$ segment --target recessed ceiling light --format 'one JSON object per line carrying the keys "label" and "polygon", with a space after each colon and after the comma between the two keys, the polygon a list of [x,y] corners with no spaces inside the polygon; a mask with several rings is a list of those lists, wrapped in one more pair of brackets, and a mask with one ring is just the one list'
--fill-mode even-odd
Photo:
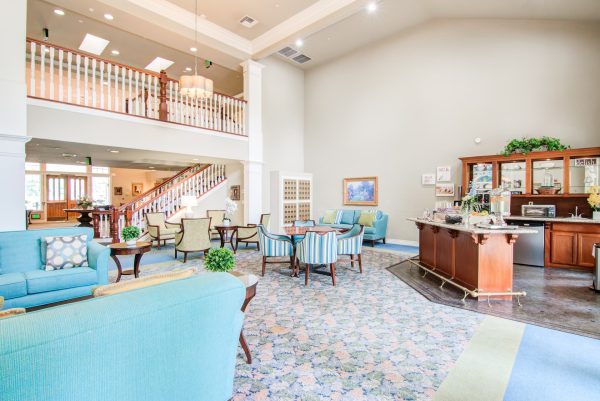
{"label": "recessed ceiling light", "polygon": [[156,167],[152,166],[147,167],[150,169],[154,169]]}
{"label": "recessed ceiling light", "polygon": [[55,9],[54,12],[56,15],[63,16],[65,15],[65,12],[63,10],[59,9]]}
{"label": "recessed ceiling light", "polygon": [[191,47],[190,50],[192,52],[196,52],[197,50],[197,48],[195,47]]}
{"label": "recessed ceiling light", "polygon": [[192,69],[191,67],[187,67],[186,66],[185,71],[189,72],[193,70]]}
{"label": "recessed ceiling light", "polygon": [[121,53],[117,50],[113,50],[110,52],[114,55],[118,55]]}
{"label": "recessed ceiling light", "polygon": [[90,13],[91,12],[94,12],[94,9],[93,8],[89,8]]}
{"label": "recessed ceiling light", "polygon": [[112,153],[116,154],[120,152],[119,150],[111,149],[110,148],[109,152]]}
{"label": "recessed ceiling light", "polygon": [[78,49],[93,54],[100,55],[109,43],[109,41],[105,39],[87,33]]}
{"label": "recessed ceiling light", "polygon": [[145,69],[156,72],[160,72],[161,70],[165,70],[173,64],[175,62],[159,57],[157,57],[145,67]]}
{"label": "recessed ceiling light", "polygon": [[83,23],[84,21],[80,19],[79,18],[78,23]]}
{"label": "recessed ceiling light", "polygon": [[369,13],[374,13],[377,9],[377,3],[373,1],[373,2],[368,3],[367,7],[366,8]]}
{"label": "recessed ceiling light", "polygon": [[62,153],[62,156],[66,158],[73,158],[77,157],[77,154],[69,153]]}
{"label": "recessed ceiling light", "polygon": [[107,20],[111,21],[115,19],[114,18],[112,14],[106,13],[105,15],[104,13],[104,18]]}
{"label": "recessed ceiling light", "polygon": [[47,54],[48,53],[50,52],[50,49],[46,47],[44,50]]}
{"label": "recessed ceiling light", "polygon": [[298,47],[302,47],[304,43],[302,39],[298,39],[295,41],[295,45]]}

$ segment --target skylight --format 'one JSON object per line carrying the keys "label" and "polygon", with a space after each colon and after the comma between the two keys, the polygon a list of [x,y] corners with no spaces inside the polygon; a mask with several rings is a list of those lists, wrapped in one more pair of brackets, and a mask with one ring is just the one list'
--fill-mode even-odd
{"label": "skylight", "polygon": [[165,70],[173,64],[175,62],[159,57],[157,57],[145,67],[145,69],[156,72],[160,72],[161,70]]}
{"label": "skylight", "polygon": [[109,43],[109,41],[105,39],[95,36],[91,34],[87,33],[78,49],[80,50],[97,55],[101,55],[104,50]]}

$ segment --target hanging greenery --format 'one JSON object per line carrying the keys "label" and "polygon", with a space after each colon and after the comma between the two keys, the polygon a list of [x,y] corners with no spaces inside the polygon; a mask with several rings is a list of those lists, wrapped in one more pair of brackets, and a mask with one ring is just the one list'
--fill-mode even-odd
{"label": "hanging greenery", "polygon": [[558,151],[568,149],[571,147],[561,143],[560,139],[552,137],[544,136],[540,138],[530,138],[514,139],[507,144],[501,154],[507,156],[511,154],[518,153],[527,154],[536,151]]}

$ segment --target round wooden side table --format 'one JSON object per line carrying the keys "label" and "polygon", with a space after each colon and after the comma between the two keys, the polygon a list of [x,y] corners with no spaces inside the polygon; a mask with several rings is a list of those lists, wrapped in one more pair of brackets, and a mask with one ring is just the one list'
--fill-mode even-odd
{"label": "round wooden side table", "polygon": [[[226,226],[222,225],[213,227],[218,231],[221,243],[220,247],[223,248],[228,241],[234,253],[236,253],[237,248],[236,247],[233,240],[235,231],[236,233],[238,228],[239,227],[232,225]],[[228,238],[228,232],[232,232],[231,233]]]}
{"label": "round wooden side table", "polygon": [[[139,266],[143,254],[151,250],[151,242],[136,242],[136,246],[129,246],[125,243],[116,243],[108,245],[111,251],[111,257],[114,261],[117,267],[118,271],[116,282],[120,281],[122,275],[129,275],[133,274],[135,278],[139,278]],[[116,257],[120,255],[134,255],[134,265],[133,269],[123,271],[119,259]]]}
{"label": "round wooden side table", "polygon": [[[230,273],[239,279],[245,285],[246,289],[245,299],[241,309],[241,311],[245,313],[247,307],[250,302],[256,295],[256,290],[258,282],[258,276],[251,274],[247,274],[235,271]],[[250,364],[252,363],[252,357],[247,343],[245,338],[243,334],[243,327],[239,337],[240,346],[241,345],[247,359],[247,363]]]}

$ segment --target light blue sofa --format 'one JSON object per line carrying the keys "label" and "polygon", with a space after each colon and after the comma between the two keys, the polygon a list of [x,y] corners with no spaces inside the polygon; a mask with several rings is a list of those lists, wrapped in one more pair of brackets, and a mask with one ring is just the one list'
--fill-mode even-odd
{"label": "light blue sofa", "polygon": [[[388,215],[380,211],[377,211],[373,227],[365,227],[364,241],[371,241],[373,247],[376,241],[382,241],[385,245],[386,241],[388,219]],[[319,218],[319,225],[330,226],[336,228],[350,229],[354,224],[358,223],[362,210],[358,209],[341,209],[342,213],[340,222],[336,224],[323,224],[323,217]]]}
{"label": "light blue sofa", "polygon": [[201,275],[118,294],[52,307],[0,320],[0,400],[5,401],[176,401],[225,401],[232,397],[234,375],[239,338],[244,316],[240,310],[245,296],[245,288],[240,280],[227,273],[207,273]]}
{"label": "light blue sofa", "polygon": [[[89,228],[60,228],[54,229],[28,230],[24,231],[0,232],[0,296],[5,297],[4,309],[19,307],[25,308],[62,301],[73,298],[91,295],[91,289],[96,286],[108,283],[108,259],[111,253],[108,248],[93,241],[93,230]],[[69,269],[49,271],[45,271],[43,267],[45,263],[45,248],[42,252],[42,239],[49,236],[68,236],[88,234],[88,259],[89,267],[80,267]]]}

